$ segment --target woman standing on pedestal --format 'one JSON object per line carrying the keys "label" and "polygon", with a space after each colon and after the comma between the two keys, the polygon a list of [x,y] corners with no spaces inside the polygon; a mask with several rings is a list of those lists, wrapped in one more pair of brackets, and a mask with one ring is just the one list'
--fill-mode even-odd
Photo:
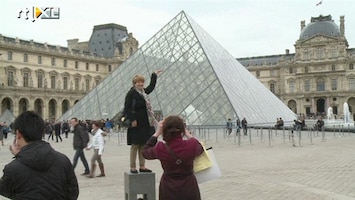
{"label": "woman standing on pedestal", "polygon": [[138,173],[136,165],[136,159],[138,154],[139,162],[139,172],[152,172],[151,170],[145,167],[145,160],[142,154],[143,147],[146,142],[154,132],[152,129],[157,123],[154,117],[154,114],[148,94],[149,94],[154,90],[156,83],[158,74],[161,74],[162,70],[159,70],[154,72],[151,77],[150,83],[148,87],[144,88],[145,78],[141,75],[135,75],[132,80],[133,86],[127,94],[125,100],[124,110],[130,122],[131,122],[127,131],[127,144],[131,145],[130,154],[130,173]]}

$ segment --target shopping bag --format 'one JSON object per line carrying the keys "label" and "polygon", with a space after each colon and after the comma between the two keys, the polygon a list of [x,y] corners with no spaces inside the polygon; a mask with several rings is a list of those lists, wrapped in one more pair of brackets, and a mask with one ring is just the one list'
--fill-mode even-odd
{"label": "shopping bag", "polygon": [[199,184],[212,180],[216,179],[222,176],[222,174],[220,168],[218,164],[214,153],[212,147],[206,149],[211,165],[210,167],[200,171],[194,173],[198,183]]}
{"label": "shopping bag", "polygon": [[193,164],[193,169],[194,173],[204,170],[212,166],[212,164],[210,160],[209,156],[204,145],[201,143],[202,146],[204,150],[202,154],[195,158]]}

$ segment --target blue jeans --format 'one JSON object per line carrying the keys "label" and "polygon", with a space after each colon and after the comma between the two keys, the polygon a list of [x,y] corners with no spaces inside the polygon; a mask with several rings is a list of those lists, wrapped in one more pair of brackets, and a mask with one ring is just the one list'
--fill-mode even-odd
{"label": "blue jeans", "polygon": [[73,168],[75,169],[76,166],[79,158],[79,156],[85,168],[85,173],[89,173],[90,169],[89,171],[89,167],[86,159],[85,156],[83,149],[76,149],[76,150],[73,160]]}

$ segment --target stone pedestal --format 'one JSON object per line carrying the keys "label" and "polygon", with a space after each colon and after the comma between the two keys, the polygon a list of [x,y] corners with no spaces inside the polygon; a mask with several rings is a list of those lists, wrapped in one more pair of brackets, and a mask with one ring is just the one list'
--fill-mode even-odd
{"label": "stone pedestal", "polygon": [[155,173],[138,173],[136,174],[124,172],[124,184],[125,196],[125,200],[137,200],[137,195],[143,195],[143,199],[146,200],[156,200],[155,191],[156,190],[155,185]]}

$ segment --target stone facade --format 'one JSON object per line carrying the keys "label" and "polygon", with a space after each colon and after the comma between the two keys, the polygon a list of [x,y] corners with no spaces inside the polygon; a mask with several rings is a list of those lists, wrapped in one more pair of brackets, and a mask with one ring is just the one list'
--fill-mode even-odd
{"label": "stone facade", "polygon": [[38,43],[32,40],[28,41],[4,36],[0,34],[0,91],[1,113],[10,110],[15,116],[27,110],[33,110],[37,112],[45,119],[56,119],[63,114],[98,84],[112,71],[116,68],[138,49],[138,42],[130,33],[124,38],[119,41],[122,45],[123,51],[119,51],[115,43],[113,46],[115,56],[108,58],[89,51],[89,42],[78,42],[78,39],[68,40],[68,47],[57,46],[44,43]]}
{"label": "stone facade", "polygon": [[346,101],[349,106],[350,112],[354,113],[355,109],[355,71],[354,67],[355,59],[355,49],[348,48],[348,43],[345,37],[344,15],[340,17],[340,29],[333,21],[330,15],[312,18],[310,23],[305,27],[305,21],[301,21],[301,32],[300,37],[295,43],[295,53],[291,55],[287,49],[285,54],[279,55],[265,56],[246,58],[238,58],[238,60],[268,88],[296,113],[301,115],[305,114],[309,117],[314,117],[318,115],[326,116],[328,108],[333,109],[334,118],[343,118],[343,106]]}

